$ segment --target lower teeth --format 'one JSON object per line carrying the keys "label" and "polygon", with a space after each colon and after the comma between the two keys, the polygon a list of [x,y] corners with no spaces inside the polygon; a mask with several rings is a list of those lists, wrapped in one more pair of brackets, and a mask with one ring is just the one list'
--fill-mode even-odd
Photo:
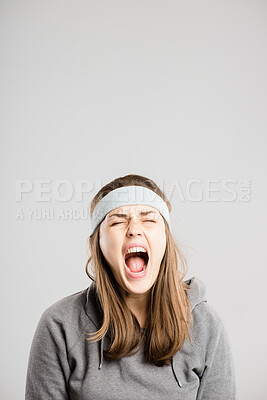
{"label": "lower teeth", "polygon": [[127,265],[126,267],[129,271],[130,272],[138,275],[139,274],[143,273],[145,271],[146,267],[145,265],[143,269],[143,270],[139,272],[135,272],[131,271],[129,267]]}

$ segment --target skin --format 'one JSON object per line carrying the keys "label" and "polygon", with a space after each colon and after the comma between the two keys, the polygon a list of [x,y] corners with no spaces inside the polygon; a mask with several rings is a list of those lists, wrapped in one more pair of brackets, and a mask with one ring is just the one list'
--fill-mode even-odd
{"label": "skin", "polygon": [[[164,220],[158,210],[153,207],[144,205],[130,205],[116,208],[108,213],[100,226],[100,247],[105,258],[112,271],[115,278],[121,288],[125,301],[140,323],[141,327],[145,326],[146,317],[145,312],[148,298],[150,290],[157,278],[166,247],[166,236]],[[124,253],[125,247],[132,243],[137,243],[144,246],[148,249],[149,259],[147,267],[147,273],[145,277],[138,279],[134,279],[128,276],[125,268]],[[127,215],[125,217],[111,216],[116,213],[122,213]],[[150,211],[148,215],[141,215],[141,212],[147,212]]]}

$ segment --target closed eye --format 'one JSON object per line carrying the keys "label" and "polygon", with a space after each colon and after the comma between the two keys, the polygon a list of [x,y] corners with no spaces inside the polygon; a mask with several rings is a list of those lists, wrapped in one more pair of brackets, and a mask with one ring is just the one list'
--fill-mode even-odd
{"label": "closed eye", "polygon": [[[110,226],[114,226],[115,225],[124,223],[126,221],[123,221],[119,222],[115,222],[110,225]],[[153,220],[145,220],[142,222],[150,222],[154,223],[157,221]]]}

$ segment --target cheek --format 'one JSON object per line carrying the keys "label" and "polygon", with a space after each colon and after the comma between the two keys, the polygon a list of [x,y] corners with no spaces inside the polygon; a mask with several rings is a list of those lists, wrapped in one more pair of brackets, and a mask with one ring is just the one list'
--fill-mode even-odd
{"label": "cheek", "polygon": [[161,232],[155,237],[154,246],[154,250],[157,261],[161,262],[162,259],[164,255],[166,248],[166,237],[165,232]]}
{"label": "cheek", "polygon": [[111,267],[115,265],[119,253],[117,240],[111,235],[107,234],[104,231],[101,235],[101,232],[100,235],[99,244],[102,252],[106,260]]}
{"label": "cheek", "polygon": [[112,244],[110,238],[105,232],[101,232],[101,230],[100,229],[100,234],[99,243],[101,250],[105,258],[108,260],[110,255],[110,249],[112,248]]}
{"label": "cheek", "polygon": [[161,242],[160,252],[159,259],[160,257],[160,262],[161,262],[164,256],[166,248],[166,242],[162,243]]}
{"label": "cheek", "polygon": [[163,258],[166,248],[166,236],[165,229],[163,233],[162,233],[160,242],[159,246],[161,250],[161,252],[162,258]]}

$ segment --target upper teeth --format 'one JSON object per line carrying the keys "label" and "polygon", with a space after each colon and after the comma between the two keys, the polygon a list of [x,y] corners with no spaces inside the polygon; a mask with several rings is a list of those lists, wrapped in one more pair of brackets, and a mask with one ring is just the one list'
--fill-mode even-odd
{"label": "upper teeth", "polygon": [[126,253],[126,254],[136,252],[146,252],[146,250],[142,247],[132,247],[128,249]]}

